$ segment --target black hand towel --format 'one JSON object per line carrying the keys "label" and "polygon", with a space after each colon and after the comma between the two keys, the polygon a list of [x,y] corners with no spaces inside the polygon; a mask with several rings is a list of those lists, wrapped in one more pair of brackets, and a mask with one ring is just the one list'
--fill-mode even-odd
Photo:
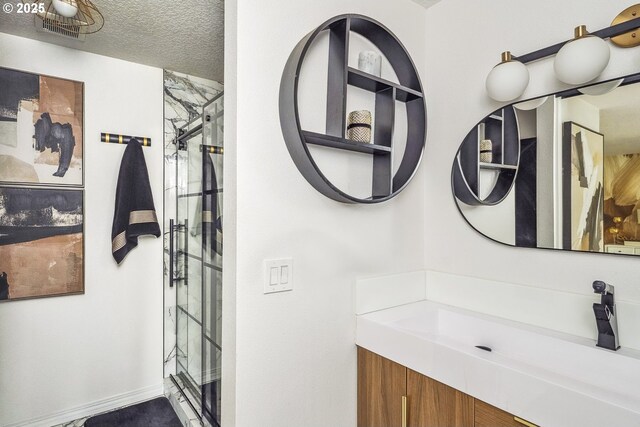
{"label": "black hand towel", "polygon": [[213,250],[220,255],[222,255],[222,237],[221,218],[219,215],[218,192],[218,186],[215,168],[210,154],[204,154],[203,181],[203,210],[202,215],[204,244],[206,244],[206,239],[208,239]]}
{"label": "black hand towel", "polygon": [[128,143],[123,156],[118,179],[116,194],[115,210],[112,231],[112,255],[119,265],[125,257],[138,243],[138,237],[142,235],[153,235],[159,238],[161,234],[155,210],[148,173],[141,145],[136,139],[132,138]]}
{"label": "black hand towel", "polygon": [[211,155],[203,152],[202,163],[203,161],[202,196],[198,201],[191,224],[191,228],[190,232],[193,237],[202,235],[202,240],[206,253],[206,260],[209,261],[213,258],[214,254],[207,250],[210,248],[216,253],[222,256],[222,228],[221,207],[219,197],[219,191],[223,190],[218,188],[218,184],[215,167]]}

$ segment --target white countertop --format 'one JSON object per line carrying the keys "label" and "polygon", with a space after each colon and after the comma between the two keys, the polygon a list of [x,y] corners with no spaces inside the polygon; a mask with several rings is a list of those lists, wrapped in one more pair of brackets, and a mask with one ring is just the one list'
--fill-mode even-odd
{"label": "white countertop", "polygon": [[[357,316],[357,328],[356,341],[358,345],[497,407],[542,426],[640,426],[640,352],[632,349],[622,349],[616,352],[597,348],[593,340],[553,331],[424,300]],[[476,344],[490,347],[493,351],[489,352],[476,348]]]}

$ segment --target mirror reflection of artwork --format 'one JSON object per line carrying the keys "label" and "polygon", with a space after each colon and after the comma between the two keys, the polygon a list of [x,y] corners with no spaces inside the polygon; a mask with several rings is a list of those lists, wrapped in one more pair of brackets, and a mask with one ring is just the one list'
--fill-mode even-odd
{"label": "mirror reflection of artwork", "polygon": [[0,182],[65,185],[83,185],[83,83],[79,82],[7,69],[0,67]]}
{"label": "mirror reflection of artwork", "polygon": [[609,245],[626,244],[638,242],[636,245],[640,246],[640,153],[631,153],[605,156],[605,182],[606,182],[604,199],[605,229],[605,243]]}
{"label": "mirror reflection of artwork", "polygon": [[[487,165],[462,162],[458,159],[480,159],[482,147],[478,143],[473,152],[467,152],[468,147],[463,140],[452,168],[452,187],[460,213],[471,227],[488,238],[512,246],[633,255],[640,256],[640,73],[582,88],[572,88],[534,100],[519,102],[512,105],[515,111],[517,134],[503,133],[503,146],[519,147],[519,162],[506,165]],[[473,182],[479,169],[480,174],[500,170],[500,177],[510,172],[515,175],[505,197],[496,203],[475,203],[456,184],[461,173],[467,182]],[[485,194],[490,194],[500,181],[485,179],[489,188],[483,188]],[[510,107],[502,106],[481,120],[480,125]]]}
{"label": "mirror reflection of artwork", "polygon": [[604,150],[603,135],[571,122],[566,122],[563,127],[563,156],[564,166],[563,170],[564,190],[564,238],[563,247],[567,249],[596,252],[604,251],[603,234],[603,176]]}
{"label": "mirror reflection of artwork", "polygon": [[81,293],[84,291],[83,216],[83,190],[50,189],[11,187],[0,187],[0,300],[13,300],[27,298]]}

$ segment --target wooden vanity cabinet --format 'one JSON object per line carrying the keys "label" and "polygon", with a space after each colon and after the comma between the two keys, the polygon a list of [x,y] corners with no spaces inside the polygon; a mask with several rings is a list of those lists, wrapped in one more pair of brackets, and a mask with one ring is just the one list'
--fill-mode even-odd
{"label": "wooden vanity cabinet", "polygon": [[519,418],[509,413],[497,408],[475,398],[475,420],[474,427],[521,427],[525,426],[530,427],[535,427],[535,425]]}
{"label": "wooden vanity cabinet", "polygon": [[358,406],[357,427],[530,427],[534,425],[466,394],[414,371],[358,346]]}
{"label": "wooden vanity cabinet", "polygon": [[474,401],[473,397],[407,368],[407,389],[406,393],[408,402],[407,413],[407,427],[430,427],[435,426],[466,427],[474,425]]}
{"label": "wooden vanity cabinet", "polygon": [[357,423],[359,427],[402,427],[403,405],[403,398],[406,394],[407,380],[407,368],[358,346],[358,396]]}

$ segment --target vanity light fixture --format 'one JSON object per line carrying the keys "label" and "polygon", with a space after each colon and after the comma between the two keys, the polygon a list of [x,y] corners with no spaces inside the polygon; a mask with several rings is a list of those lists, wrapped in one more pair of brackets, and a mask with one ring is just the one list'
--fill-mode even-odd
{"label": "vanity light fixture", "polygon": [[[611,37],[611,42],[617,46],[625,48],[639,46],[640,44],[640,28],[636,28],[635,30],[624,33],[623,34]],[[640,17],[640,4],[635,4],[624,10],[614,18],[611,25],[617,25]]]}
{"label": "vanity light fixture", "polygon": [[75,0],[52,0],[52,4],[56,12],[60,15],[66,18],[71,18],[77,15],[78,11],[78,6]]}
{"label": "vanity light fixture", "polygon": [[528,101],[524,101],[513,105],[516,109],[524,111],[533,110],[537,109],[539,107],[547,101],[549,97],[545,96],[546,97],[536,98]]}
{"label": "vanity light fixture", "polygon": [[577,90],[582,93],[587,95],[596,96],[607,94],[617,88],[625,79],[618,79],[611,81],[607,82],[590,86],[579,88]]}
{"label": "vanity light fixture", "polygon": [[84,35],[95,33],[102,29],[104,25],[104,17],[95,4],[90,0],[22,0],[22,4],[27,4],[31,6],[29,10],[37,11],[36,27],[37,29],[80,40],[84,40]]}
{"label": "vanity light fixture", "polygon": [[[584,25],[575,28],[574,33],[575,37],[571,40],[553,45],[519,56],[513,56],[508,52],[503,53],[503,61],[491,70],[487,78],[486,85],[488,95],[495,100],[502,102],[512,101],[522,95],[528,83],[528,70],[524,80],[525,73],[521,70],[514,71],[517,67],[526,65],[530,62],[556,55],[554,62],[554,68],[557,78],[564,83],[572,85],[581,85],[596,79],[604,70],[607,66],[610,58],[610,47],[605,40],[609,39],[618,46],[627,48],[640,45],[640,3],[626,9],[617,16],[609,27],[589,33]],[[584,93],[596,95],[606,93],[616,88],[615,82],[581,89]],[[526,109],[530,106],[523,102],[519,109]],[[526,84],[519,90],[525,80]]]}
{"label": "vanity light fixture", "polygon": [[596,36],[590,35],[585,26],[582,25],[574,29],[574,39],[564,44],[556,56],[554,62],[554,68],[556,76],[561,82],[572,85],[577,85],[587,83],[595,79],[602,73],[609,63],[610,55],[610,46],[601,38]]}
{"label": "vanity light fixture", "polygon": [[496,101],[505,102],[511,101],[520,97],[524,92],[529,83],[529,73],[527,68],[522,62],[515,60],[510,51],[502,52],[502,61],[493,68],[486,79],[486,89],[489,96]]}

